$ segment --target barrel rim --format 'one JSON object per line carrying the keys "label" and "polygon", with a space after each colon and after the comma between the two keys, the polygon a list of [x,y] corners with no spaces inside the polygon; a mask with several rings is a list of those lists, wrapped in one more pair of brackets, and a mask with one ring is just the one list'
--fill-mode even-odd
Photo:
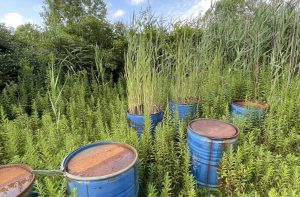
{"label": "barrel rim", "polygon": [[20,167],[24,169],[30,173],[31,173],[33,177],[30,183],[26,189],[24,189],[20,194],[19,192],[19,196],[21,196],[28,193],[32,189],[34,182],[36,178],[35,174],[33,172],[32,174],[32,169],[29,165],[21,164],[5,164],[7,165],[2,165],[1,164],[0,169],[3,168],[16,167]]}
{"label": "barrel rim", "polygon": [[[137,117],[145,117],[144,113],[143,115],[133,114],[128,112],[130,111],[128,109],[126,113],[128,114],[126,115],[129,115]],[[163,110],[159,108],[159,111],[154,113],[151,113],[150,116],[157,115],[165,112]]]}
{"label": "barrel rim", "polygon": [[[202,137],[204,137],[214,140],[228,140],[236,138],[238,135],[239,137],[240,132],[239,128],[232,124],[224,121],[222,120],[213,119],[205,118],[197,118],[199,119],[195,119],[189,122],[188,127],[188,129],[192,131],[194,133]],[[234,135],[231,137],[225,138],[221,138],[213,137],[205,135],[201,135],[193,130],[192,129],[190,125],[194,122],[200,120],[210,120],[222,122],[229,125],[233,127],[236,131],[235,135]]]}
{"label": "barrel rim", "polygon": [[[123,173],[132,168],[137,162],[138,158],[138,154],[136,149],[130,145],[129,145],[125,143],[115,142],[108,141],[106,142],[100,142],[88,144],[80,147],[76,149],[67,155],[63,160],[61,164],[61,169],[64,173],[66,177],[73,180],[84,181],[102,180],[114,177]],[[88,177],[79,176],[71,174],[66,171],[66,167],[71,158],[75,156],[78,153],[89,148],[99,145],[103,145],[106,144],[118,144],[126,147],[133,151],[135,155],[135,159],[125,168],[116,172],[106,175],[102,176]]]}
{"label": "barrel rim", "polygon": [[190,104],[186,103],[179,103],[172,101],[170,101],[169,104],[172,104],[180,106],[192,106],[199,105],[199,102],[191,103]]}
{"label": "barrel rim", "polygon": [[264,101],[253,99],[248,99],[250,100],[244,99],[233,99],[231,103],[233,105],[240,107],[244,107],[244,106],[236,104],[236,102],[246,102],[257,103],[263,106],[262,108],[259,107],[257,108],[254,109],[261,110],[265,110],[268,106],[266,102]]}

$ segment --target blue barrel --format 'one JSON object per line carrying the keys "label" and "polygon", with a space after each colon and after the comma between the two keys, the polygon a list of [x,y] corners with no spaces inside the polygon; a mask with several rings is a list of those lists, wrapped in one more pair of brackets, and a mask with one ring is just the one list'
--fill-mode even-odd
{"label": "blue barrel", "polygon": [[[144,115],[138,115],[127,113],[127,117],[129,121],[130,127],[134,128],[137,132],[138,136],[139,136],[143,133],[144,129]],[[154,132],[156,125],[163,120],[163,112],[161,111],[157,113],[155,113],[150,115],[151,127],[151,132]]]}
{"label": "blue barrel", "polygon": [[38,192],[34,191],[33,190],[29,196],[30,197],[38,197],[38,195],[39,197]]}
{"label": "blue barrel", "polygon": [[184,121],[188,118],[194,118],[195,114],[196,116],[198,104],[194,103],[195,104],[178,104],[174,102],[170,102],[169,105],[170,115],[173,119],[178,111],[178,117],[180,121]]}
{"label": "blue barrel", "polygon": [[138,159],[137,151],[132,147],[126,144],[111,142],[97,142],[99,143],[90,144],[79,148],[68,155],[62,162],[61,167],[67,179],[67,194],[69,195],[76,190],[77,196],[82,197],[97,197],[101,196],[110,197],[137,197],[139,188],[138,183],[138,166],[137,157]]}
{"label": "blue barrel", "polygon": [[32,173],[32,169],[28,166],[26,165],[16,164],[13,164],[9,165],[4,165],[0,166],[0,195],[1,197],[22,196],[26,197],[27,196],[31,193],[35,179],[35,175]]}
{"label": "blue barrel", "polygon": [[244,118],[248,118],[251,117],[255,122],[255,120],[259,120],[264,117],[266,107],[266,103],[253,100],[248,100],[250,101],[240,99],[238,100],[234,100],[231,104],[231,115],[238,118],[240,117]]}
{"label": "blue barrel", "polygon": [[239,132],[238,128],[233,125],[219,120],[205,119],[197,119],[190,122],[188,126],[187,135],[188,146],[190,154],[191,164],[191,171],[198,185],[203,186],[214,187],[218,187],[218,178],[217,167],[221,160],[224,151],[227,151],[231,145],[236,149]]}

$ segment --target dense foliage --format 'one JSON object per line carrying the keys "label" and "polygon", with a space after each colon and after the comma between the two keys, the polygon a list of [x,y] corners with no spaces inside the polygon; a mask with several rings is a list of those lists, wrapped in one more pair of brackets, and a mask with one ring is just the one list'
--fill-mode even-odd
{"label": "dense foliage", "polygon": [[[1,25],[0,59],[1,67],[0,73],[2,90],[0,96],[0,164],[15,163],[25,163],[36,169],[58,169],[63,158],[74,149],[82,145],[98,141],[116,141],[128,143],[138,149],[139,159],[140,196],[271,196],[300,196],[300,71],[300,14],[298,1],[273,1],[269,3],[249,0],[221,0],[203,17],[191,24],[176,24],[171,29],[158,23],[141,20],[139,26],[128,30],[122,27],[114,33],[108,33],[113,38],[108,48],[95,41],[87,41],[79,35],[68,30],[74,28],[55,23],[60,27],[56,29],[49,24],[49,29],[43,32],[32,26],[23,27],[13,33]],[[189,172],[190,165],[186,139],[186,121],[179,124],[168,115],[168,100],[186,97],[196,97],[200,104],[198,117],[221,119],[235,124],[241,131],[237,149],[226,152],[219,167],[220,181],[219,187],[214,189],[196,187],[193,177]],[[165,112],[163,123],[157,126],[155,134],[151,137],[149,120],[146,121],[145,131],[139,140],[134,130],[129,127],[126,117],[126,112],[131,106],[129,97],[135,97],[130,92],[130,85],[126,86],[123,70],[125,46],[129,44],[125,62],[139,67],[146,66],[147,71],[142,76],[138,69],[133,77],[135,86],[143,79],[152,90],[144,91],[142,99],[151,96],[148,100],[136,104],[159,105]],[[253,124],[249,119],[233,119],[230,115],[229,103],[236,98],[246,98],[264,100],[268,105],[265,118],[258,124]],[[61,177],[50,176],[38,176],[34,189],[41,196],[65,196],[66,181]],[[192,72],[184,73],[183,80],[179,80],[176,71],[176,62],[193,68]],[[106,54],[118,54],[119,67],[109,67]],[[55,35],[55,30],[67,43],[56,42],[51,36]],[[180,83],[190,83],[179,87],[178,92],[174,92],[176,79]],[[75,51],[67,50],[76,43]],[[23,32],[32,32],[34,36],[26,38],[29,34]],[[115,78],[111,77],[114,70],[117,74]],[[65,11],[66,7],[61,6],[61,13]],[[148,65],[136,65],[137,61]],[[179,88],[187,87],[186,93]],[[53,16],[50,5],[49,16]],[[113,29],[119,25],[108,25]],[[27,50],[33,50],[29,55]]]}

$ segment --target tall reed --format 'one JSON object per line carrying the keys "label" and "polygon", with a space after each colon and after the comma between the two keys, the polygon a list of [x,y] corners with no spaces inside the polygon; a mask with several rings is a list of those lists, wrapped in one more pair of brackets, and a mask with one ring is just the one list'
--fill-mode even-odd
{"label": "tall reed", "polygon": [[129,113],[141,115],[142,114],[149,114],[154,113],[159,111],[155,97],[156,91],[157,69],[155,63],[154,50],[154,46],[151,40],[141,35],[134,35],[128,37],[128,50],[126,56],[126,61],[125,72],[127,88],[128,105],[128,109]]}
{"label": "tall reed", "polygon": [[201,61],[198,56],[197,51],[197,44],[199,43],[194,43],[193,36],[188,36],[184,34],[184,35],[177,38],[175,46],[174,55],[174,62],[172,74],[171,93],[171,99],[178,103],[188,104],[193,103],[197,103],[199,99],[199,91],[201,87],[199,87],[200,75],[200,65]]}

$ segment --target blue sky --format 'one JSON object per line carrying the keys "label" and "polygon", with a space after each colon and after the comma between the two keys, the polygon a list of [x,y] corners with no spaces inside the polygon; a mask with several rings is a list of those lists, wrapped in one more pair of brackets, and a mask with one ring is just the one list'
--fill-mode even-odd
{"label": "blue sky", "polygon": [[[205,12],[210,6],[212,0],[105,0],[107,7],[107,16],[108,20],[113,22],[118,21],[129,22],[133,14],[133,13],[137,14],[143,9],[150,5],[154,13],[158,16],[162,16],[169,20],[180,19],[189,19],[194,17]],[[28,22],[43,26],[43,20],[39,13],[42,11],[43,1],[41,0],[0,0],[0,23],[4,23],[8,26],[12,27],[16,27],[21,24],[27,23]]]}

